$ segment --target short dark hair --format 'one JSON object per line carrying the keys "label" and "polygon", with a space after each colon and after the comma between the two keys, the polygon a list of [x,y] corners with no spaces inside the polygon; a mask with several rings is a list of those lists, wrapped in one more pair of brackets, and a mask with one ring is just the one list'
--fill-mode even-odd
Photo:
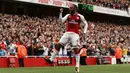
{"label": "short dark hair", "polygon": [[78,10],[78,6],[75,4],[73,4],[76,9],[77,10]]}
{"label": "short dark hair", "polygon": [[83,48],[86,48],[86,45],[83,45]]}
{"label": "short dark hair", "polygon": [[23,45],[23,42],[21,41],[19,41],[20,45]]}

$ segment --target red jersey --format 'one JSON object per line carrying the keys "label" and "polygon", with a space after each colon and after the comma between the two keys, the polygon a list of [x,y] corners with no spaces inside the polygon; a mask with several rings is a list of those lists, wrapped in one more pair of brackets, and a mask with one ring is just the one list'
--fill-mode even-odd
{"label": "red jersey", "polygon": [[86,32],[88,25],[83,15],[77,13],[73,15],[69,14],[66,15],[66,16],[62,18],[62,14],[60,14],[60,19],[62,19],[63,24],[66,20],[67,22],[67,30],[65,31],[69,32],[73,32],[79,34],[79,30],[81,22],[83,22],[83,24],[87,25],[85,28],[85,32]]}
{"label": "red jersey", "polygon": [[67,19],[67,23],[68,21],[67,26],[67,32],[74,32],[78,34],[79,34],[80,23],[81,23],[80,17],[77,12],[75,15],[69,15]]}

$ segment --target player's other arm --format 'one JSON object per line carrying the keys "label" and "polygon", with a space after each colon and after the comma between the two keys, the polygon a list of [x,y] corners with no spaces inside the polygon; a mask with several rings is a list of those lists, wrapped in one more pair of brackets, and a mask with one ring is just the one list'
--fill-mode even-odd
{"label": "player's other arm", "polygon": [[67,19],[69,15],[68,13],[66,16],[62,17],[63,9],[62,8],[60,9],[59,20],[64,23]]}
{"label": "player's other arm", "polygon": [[88,23],[85,19],[83,15],[80,15],[81,21],[84,25],[84,33],[87,33],[88,25]]}

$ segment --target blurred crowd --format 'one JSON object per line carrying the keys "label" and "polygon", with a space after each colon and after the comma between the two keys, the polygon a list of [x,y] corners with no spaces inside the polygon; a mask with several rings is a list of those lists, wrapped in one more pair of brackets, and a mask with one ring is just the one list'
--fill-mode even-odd
{"label": "blurred crowd", "polygon": [[75,1],[77,2],[81,2],[82,3],[95,5],[105,7],[117,9],[124,10],[128,10],[130,2],[129,0],[70,0],[72,1],[76,2]]}
{"label": "blurred crowd", "polygon": [[[31,17],[24,15],[13,15],[3,14],[5,15],[0,14],[0,52],[0,56],[5,56],[15,54],[13,55],[17,55],[17,45],[21,44],[26,48],[28,57],[29,56],[40,56],[51,55],[51,54],[55,48],[55,45],[58,41],[65,31],[65,24],[63,24],[54,16],[44,16],[41,18],[35,17]],[[99,54],[104,55],[114,55],[114,53],[116,46],[117,42],[121,41],[123,45],[122,47],[128,49],[128,52],[130,52],[130,42],[129,44],[130,39],[128,38],[130,38],[129,33],[130,35],[130,26],[128,25],[124,25],[114,24],[107,22],[92,22],[88,21],[89,25],[89,29],[87,35],[82,35],[82,29],[80,34],[81,36],[81,45],[85,45],[87,49],[87,55],[94,56]],[[86,36],[86,38],[82,37],[85,36]],[[67,50],[66,51],[67,53]]]}
{"label": "blurred crowd", "polygon": [[63,27],[65,26],[61,26],[61,25],[60,21],[59,23],[56,17],[47,17],[41,18],[35,17],[31,17],[23,15],[22,16],[16,15],[9,15],[5,14],[4,16],[0,15],[0,39],[1,43],[0,41],[1,48],[7,51],[8,51],[8,49],[16,48],[16,45],[20,43],[21,41],[25,47],[26,47],[28,51],[28,55],[43,55],[43,53],[45,49],[47,50],[51,50],[50,47],[50,45],[53,49],[53,45],[60,37],[60,35],[62,35],[64,31]]}
{"label": "blurred crowd", "polygon": [[129,2],[130,3],[128,0],[97,0],[93,1],[91,0],[86,3],[89,4],[100,6],[111,8],[123,10],[128,10],[129,6]]}
{"label": "blurred crowd", "polygon": [[129,37],[130,39],[129,33],[130,35],[130,28],[129,28],[130,26],[126,24],[126,25],[113,24],[108,22],[103,22],[105,23],[101,22],[103,23],[98,22],[94,23],[96,22],[89,22],[89,24],[93,24],[96,26],[92,26],[95,28],[89,30],[88,35],[86,42],[88,46],[88,51],[92,51],[87,53],[90,55],[94,55],[99,54],[106,55],[110,56],[108,55],[113,55],[115,54],[115,50],[117,47],[117,43],[119,42],[123,43],[122,44],[121,48],[123,52],[123,49],[127,49],[128,55],[130,51],[130,42],[128,41],[130,41]]}

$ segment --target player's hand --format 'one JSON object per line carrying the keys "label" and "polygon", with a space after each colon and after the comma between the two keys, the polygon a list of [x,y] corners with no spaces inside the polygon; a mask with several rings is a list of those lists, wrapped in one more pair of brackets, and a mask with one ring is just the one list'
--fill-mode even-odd
{"label": "player's hand", "polygon": [[60,12],[62,13],[63,12],[63,8],[60,8]]}

